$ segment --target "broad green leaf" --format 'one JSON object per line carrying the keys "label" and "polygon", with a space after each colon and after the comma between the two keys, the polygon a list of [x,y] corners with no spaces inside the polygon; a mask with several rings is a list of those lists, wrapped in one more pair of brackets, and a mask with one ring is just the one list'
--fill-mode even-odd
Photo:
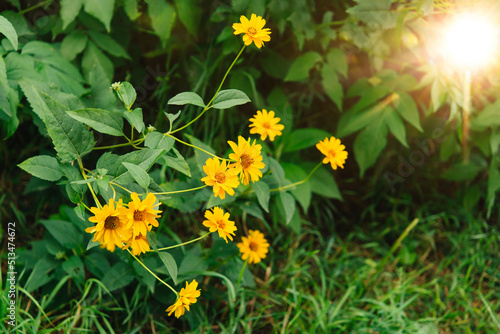
{"label": "broad green leaf", "polygon": [[[339,190],[335,180],[332,175],[332,170],[328,164],[327,167],[321,167],[317,169],[311,177],[310,181],[311,187],[312,192],[320,195],[324,197],[342,200],[342,197]],[[314,164],[304,164],[304,170],[311,170],[315,167]]]}
{"label": "broad green leaf", "polygon": [[164,113],[169,121],[169,133],[173,128],[173,124],[176,119],[180,116],[181,112],[181,110],[180,110],[175,114],[173,114],[165,112]]}
{"label": "broad green leaf", "polygon": [[54,259],[49,259],[46,257],[41,257],[36,263],[33,269],[24,286],[29,293],[44,285],[52,280],[54,270],[61,264]]}
{"label": "broad green leaf", "polygon": [[60,50],[61,54],[66,60],[71,61],[79,54],[84,50],[87,44],[88,38],[83,32],[79,30],[75,30],[66,36],[63,40],[61,44],[61,48]]}
{"label": "broad green leaf", "polygon": [[0,34],[3,34],[10,42],[16,51],[18,48],[18,36],[13,26],[5,17],[0,15]]}
{"label": "broad green leaf", "polygon": [[325,92],[328,96],[336,105],[339,110],[342,110],[343,90],[342,85],[340,84],[338,76],[332,66],[326,63],[321,70],[322,84],[323,88]]}
{"label": "broad green leaf", "polygon": [[309,78],[309,71],[319,62],[323,61],[323,59],[319,53],[312,51],[310,51],[298,57],[297,57],[290,67],[284,81],[300,81]]}
{"label": "broad green leaf", "polygon": [[271,172],[272,177],[277,181],[280,186],[283,186],[286,180],[285,178],[285,174],[283,169],[279,162],[273,158],[269,157],[268,159],[269,163],[269,168]]}
{"label": "broad green leaf", "polygon": [[130,284],[135,278],[135,276],[131,267],[128,263],[122,262],[118,262],[109,269],[105,274],[101,281],[110,291],[115,291],[119,289],[123,288]]}
{"label": "broad green leaf", "polygon": [[175,158],[167,155],[163,156],[164,163],[169,167],[170,167],[188,176],[189,177],[191,177],[191,174],[189,166],[182,155],[174,148],[172,148],[172,150],[176,156]]}
{"label": "broad green leaf", "polygon": [[107,53],[116,57],[119,57],[131,60],[131,59],[127,52],[122,45],[121,45],[110,36],[108,35],[89,30],[88,33],[91,38],[97,46]]}
{"label": "broad green leaf", "polygon": [[493,103],[488,105],[481,111],[476,115],[473,116],[470,123],[471,129],[477,131],[483,131],[488,128],[495,127],[500,125],[500,99],[499,99]]}
{"label": "broad green leaf", "polygon": [[135,21],[140,15],[139,11],[138,10],[138,0],[124,0],[124,8],[127,15],[131,21]]}
{"label": "broad green leaf", "polygon": [[171,137],[167,136],[157,131],[153,131],[155,132],[148,133],[145,142],[145,146],[146,146],[153,149],[162,149],[166,152],[170,151],[170,150],[173,146],[175,142],[175,140]]}
{"label": "broad green leaf", "polygon": [[[290,191],[295,198],[301,205],[306,213],[311,201],[312,192],[311,191],[311,185],[310,180],[306,182],[296,186],[292,189]],[[286,163],[282,162],[281,164],[285,172],[285,177],[293,183],[301,181],[307,178],[307,173],[298,165],[290,163]]]}
{"label": "broad green leaf", "polygon": [[56,158],[49,156],[44,155],[40,155],[27,159],[17,166],[25,171],[41,179],[52,181],[56,181],[60,179],[63,175]]}
{"label": "broad green leaf", "polygon": [[286,217],[286,224],[288,224],[291,220],[294,214],[296,208],[295,201],[292,195],[291,195],[287,192],[282,191],[284,192],[280,192],[280,200],[282,204],[285,211]]}
{"label": "broad green leaf", "polygon": [[180,105],[191,104],[202,107],[205,107],[205,105],[202,98],[197,94],[193,92],[183,92],[176,95],[170,99],[167,103],[167,104],[172,105]]}
{"label": "broad green leaf", "polygon": [[130,125],[134,126],[137,131],[141,133],[145,130],[145,125],[143,121],[143,117],[142,108],[136,108],[130,111],[126,110],[122,113],[123,117],[125,117],[130,124]]}
{"label": "broad green leaf", "polygon": [[111,82],[107,77],[104,70],[99,62],[95,62],[93,67],[88,74],[88,80],[90,84],[91,88],[90,101],[91,105],[98,107],[98,108],[111,109],[115,107],[116,101],[116,96],[113,91],[109,89]]}
{"label": "broad green leaf", "polygon": [[196,36],[201,16],[201,8],[196,0],[175,0],[176,5],[178,14],[181,21],[187,29],[192,35]]}
{"label": "broad green leaf", "polygon": [[398,100],[394,102],[395,109],[403,119],[410,123],[413,126],[421,132],[423,132],[420,123],[420,117],[417,106],[413,98],[407,93],[401,92]]}
{"label": "broad green leaf", "polygon": [[83,285],[85,282],[85,277],[84,279],[85,272],[83,263],[79,255],[71,255],[67,260],[63,262],[62,267],[65,272],[69,275],[78,283]]}
{"label": "broad green leaf", "polygon": [[175,285],[177,285],[177,281],[178,269],[177,265],[174,259],[170,253],[163,251],[158,253],[159,256],[161,260],[164,264],[172,279]]}
{"label": "broad green leaf", "polygon": [[97,64],[102,68],[106,76],[107,81],[111,82],[113,78],[114,72],[114,66],[110,59],[98,48],[97,48],[93,42],[88,41],[87,46],[83,54],[82,61],[82,69],[84,74],[87,79],[90,74]]}
{"label": "broad green leaf", "polygon": [[221,90],[216,96],[211,107],[217,109],[227,109],[234,106],[245,104],[251,101],[245,93],[241,91],[234,89],[227,90]]}
{"label": "broad green leaf", "polygon": [[111,29],[110,26],[114,11],[114,6],[115,0],[84,0],[84,11],[93,16],[103,23],[106,28],[109,33]]}
{"label": "broad green leaf", "polygon": [[124,105],[127,110],[131,110],[132,106],[136,99],[137,95],[135,88],[128,82],[126,81],[122,82],[119,91],[117,91],[118,98],[122,101]]}
{"label": "broad green leaf", "polygon": [[123,136],[123,119],[119,113],[101,109],[88,108],[79,110],[67,111],[67,114],[76,120],[87,125],[96,130],[102,133],[111,135],[116,136]]}
{"label": "broad green leaf", "polygon": [[51,220],[42,220],[41,222],[49,232],[61,245],[67,249],[78,249],[82,246],[83,242],[83,236],[78,230],[72,223],[60,220],[53,219]]}
{"label": "broad green leaf", "polygon": [[[291,62],[280,54],[276,52],[269,48],[266,52],[267,56],[259,57],[259,61],[261,66],[265,73],[274,78],[280,79],[280,80],[284,79],[288,72],[291,64]],[[229,29],[232,36],[233,29]]]}
{"label": "broad green leaf", "polygon": [[375,163],[378,157],[387,144],[387,128],[385,124],[381,119],[366,128],[358,134],[355,140],[353,148],[355,158],[360,168],[360,176],[363,177],[365,171]]}
{"label": "broad green leaf", "polygon": [[162,46],[165,47],[168,40],[170,36],[172,28],[175,22],[176,14],[174,6],[170,4],[164,0],[150,0],[148,3],[148,14],[151,20],[151,24],[154,31],[159,37],[161,41]]}
{"label": "broad green leaf", "polygon": [[149,186],[150,182],[150,178],[148,174],[145,170],[138,166],[137,165],[125,162],[121,162],[127,169],[136,182],[142,187],[147,190]]}
{"label": "broad green leaf", "polygon": [[[157,282],[156,278],[142,266],[142,264],[137,261],[133,261],[134,272],[136,272],[138,281],[144,284],[148,288],[151,293],[155,293],[155,286]],[[147,268],[157,268],[159,265],[157,258],[148,257],[140,259]]]}
{"label": "broad green leaf", "polygon": [[389,130],[396,138],[402,145],[408,148],[408,144],[406,138],[406,129],[403,122],[397,113],[391,108],[387,107],[384,112],[384,119]]}
{"label": "broad green leaf", "polygon": [[300,150],[311,147],[318,143],[320,140],[324,140],[326,138],[330,138],[331,134],[323,130],[314,128],[306,128],[292,131],[286,138],[284,147],[283,152],[291,152]]}
{"label": "broad green leaf", "polygon": [[344,77],[347,78],[348,72],[348,63],[347,58],[342,50],[337,48],[333,48],[329,50],[329,51],[326,58],[327,60],[325,65],[329,65],[336,73],[340,74]]}
{"label": "broad green leaf", "polygon": [[359,19],[368,25],[377,28],[390,29],[395,27],[398,19],[399,14],[397,12],[391,11],[392,0],[356,0],[358,4],[346,10],[347,13]]}
{"label": "broad green leaf", "polygon": [[255,192],[259,203],[263,209],[267,212],[269,212],[269,211],[270,189],[268,185],[268,184],[261,180],[260,181],[253,183],[252,184],[252,188]]}
{"label": "broad green leaf", "polygon": [[472,180],[476,177],[479,172],[484,168],[471,162],[468,163],[462,162],[453,165],[444,173],[442,177],[447,180],[458,181],[462,182]]}
{"label": "broad green leaf", "polygon": [[337,136],[341,138],[349,135],[375,122],[384,117],[384,113],[388,111],[387,107],[381,108],[376,106],[365,111],[359,112],[354,112],[350,111],[341,116],[338,126]]}
{"label": "broad green leaf", "polygon": [[487,203],[488,211],[487,216],[489,217],[495,201],[495,194],[500,188],[500,173],[498,169],[495,165],[494,163],[491,163],[489,170],[488,184],[487,193]]}
{"label": "broad green leaf", "polygon": [[61,8],[60,10],[60,14],[62,21],[62,29],[65,30],[68,25],[74,21],[83,6],[84,0],[61,0],[60,4]]}

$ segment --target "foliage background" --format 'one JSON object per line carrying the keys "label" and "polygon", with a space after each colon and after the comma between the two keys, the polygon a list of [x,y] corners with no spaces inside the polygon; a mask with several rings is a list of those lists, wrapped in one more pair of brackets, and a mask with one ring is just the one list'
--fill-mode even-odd
{"label": "foliage background", "polygon": [[[2,137],[1,222],[17,221],[19,255],[21,266],[19,304],[20,331],[54,330],[43,316],[35,299],[59,329],[78,328],[104,332],[173,331],[252,331],[437,332],[494,332],[499,327],[498,211],[494,193],[500,188],[498,161],[500,114],[498,106],[498,64],[473,78],[472,89],[474,111],[471,116],[470,161],[463,164],[461,122],[462,92],[459,75],[447,67],[447,61],[432,54],[433,27],[464,6],[485,6],[493,17],[500,7],[497,1],[286,1],[274,0],[194,1],[137,0],[28,1],[11,0],[0,3],[1,14],[13,24],[18,34],[20,52],[15,51],[5,37],[0,44],[7,74],[0,91]],[[66,184],[56,184],[35,178],[20,170],[16,165],[37,154],[55,155],[37,111],[31,107],[28,83],[36,83],[56,99],[76,95],[83,104],[107,108],[117,102],[108,88],[112,82],[127,80],[138,90],[137,105],[143,108],[145,124],[164,130],[168,125],[162,111],[178,112],[166,102],[180,91],[194,91],[207,99],[242,45],[239,37],[232,36],[231,24],[250,12],[265,16],[273,35],[263,49],[246,50],[225,85],[246,92],[252,103],[228,111],[212,112],[187,132],[220,152],[239,134],[247,135],[247,120],[258,109],[275,110],[285,123],[285,134],[265,150],[279,162],[290,181],[301,180],[321,157],[312,145],[328,133],[341,138],[350,154],[344,169],[333,172],[326,168],[318,171],[309,183],[292,192],[299,205],[290,218],[277,201],[271,201],[269,214],[259,208],[255,199],[230,204],[239,226],[265,229],[273,247],[269,259],[246,275],[245,287],[234,304],[228,301],[228,283],[209,276],[204,281],[203,300],[182,320],[167,319],[163,310],[173,300],[164,300],[161,286],[152,287],[136,268],[107,295],[104,266],[122,263],[119,254],[83,255],[87,239],[74,241],[84,248],[72,253],[76,245],[60,245],[50,226],[61,220],[69,230],[81,227],[66,194]],[[201,202],[179,197],[165,203],[160,230],[166,239],[187,238],[200,233]],[[215,270],[235,281],[236,247],[214,241],[214,245],[190,248],[175,256],[200,271]],[[182,189],[190,181],[180,173],[158,166],[150,174],[164,187],[174,178]],[[390,248],[415,217],[420,223],[394,253]],[[195,107],[186,107],[178,121],[182,125],[200,111]],[[95,136],[99,143],[113,144],[109,138]],[[193,151],[180,149],[182,156],[191,156]],[[74,267],[81,268],[77,275],[69,274]],[[39,264],[40,253],[47,262]]]}

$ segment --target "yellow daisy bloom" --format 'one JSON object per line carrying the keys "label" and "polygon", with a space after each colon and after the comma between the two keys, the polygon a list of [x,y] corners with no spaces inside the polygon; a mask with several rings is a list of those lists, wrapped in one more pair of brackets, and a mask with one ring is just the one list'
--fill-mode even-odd
{"label": "yellow daisy bloom", "polygon": [[155,204],[156,200],[156,196],[150,192],[142,202],[136,193],[134,191],[131,195],[132,202],[131,200],[128,204],[128,208],[121,208],[121,218],[132,228],[134,237],[140,235],[146,236],[147,232],[151,230],[153,226],[157,227],[159,224],[156,218],[159,218],[161,211],[154,208],[160,205],[160,203]]}
{"label": "yellow daisy bloom", "polygon": [[130,245],[132,254],[137,256],[143,253],[150,251],[150,245],[148,240],[146,236],[141,235],[140,233],[139,235],[132,237],[130,241]]}
{"label": "yellow daisy bloom", "polygon": [[202,294],[200,289],[197,290],[198,284],[195,279],[190,283],[186,282],[186,287],[181,289],[179,293],[178,298],[175,303],[167,308],[165,312],[169,312],[168,316],[175,312],[175,317],[179,318],[180,316],[184,315],[186,308],[189,312],[190,305],[196,303],[198,297]]}
{"label": "yellow daisy bloom", "polygon": [[242,260],[246,260],[249,259],[249,263],[258,263],[267,256],[269,244],[262,233],[256,230],[249,230],[249,234],[248,237],[242,237],[242,242],[237,244],[239,249],[242,254]]}
{"label": "yellow daisy bloom", "polygon": [[229,220],[230,214],[225,212],[219,207],[214,207],[211,212],[210,210],[206,210],[204,215],[206,219],[203,223],[204,226],[208,227],[210,232],[214,232],[217,231],[220,237],[224,239],[228,244],[227,237],[232,241],[233,239],[234,233],[237,229],[234,222]]}
{"label": "yellow daisy bloom", "polygon": [[242,33],[246,34],[243,37],[244,44],[248,46],[253,42],[259,49],[265,44],[262,42],[269,42],[271,32],[269,28],[263,28],[266,22],[261,16],[256,16],[256,14],[252,14],[249,21],[244,15],[240,16],[240,23],[234,23],[231,27],[235,30],[233,34],[237,35]]}
{"label": "yellow daisy bloom", "polygon": [[113,252],[116,247],[123,248],[123,243],[130,239],[131,232],[130,231],[122,219],[120,219],[120,210],[122,205],[121,201],[115,204],[114,200],[110,199],[108,204],[104,205],[101,209],[93,206],[90,210],[95,215],[89,218],[90,222],[96,223],[96,225],[84,229],[88,233],[95,233],[92,242],[99,241],[102,248],[106,247],[109,251]]}
{"label": "yellow daisy bloom", "polygon": [[228,169],[225,161],[219,162],[219,159],[215,158],[208,158],[206,164],[202,167],[207,176],[201,179],[206,185],[213,186],[213,190],[215,197],[219,196],[221,199],[225,199],[225,195],[226,191],[231,197],[235,193],[233,188],[238,187],[239,183],[237,174],[236,170],[232,168]]}
{"label": "yellow daisy bloom", "polygon": [[275,136],[281,136],[281,132],[284,128],[284,125],[278,123],[280,120],[280,118],[276,117],[274,111],[269,111],[269,113],[264,109],[262,109],[262,113],[259,109],[256,115],[254,115],[254,118],[250,118],[251,124],[249,125],[250,129],[250,134],[261,134],[261,140],[263,141],[269,136],[270,141],[274,141]]}
{"label": "yellow daisy bloom", "polygon": [[247,186],[251,177],[252,182],[258,181],[261,176],[262,178],[262,173],[259,169],[263,169],[266,165],[262,162],[261,145],[256,145],[255,142],[250,143],[250,139],[246,140],[240,135],[238,138],[238,145],[232,141],[228,141],[228,143],[234,151],[234,153],[229,154],[229,158],[237,162],[230,165],[229,167],[236,170],[245,185]]}
{"label": "yellow daisy bloom", "polygon": [[322,141],[316,144],[317,149],[326,156],[323,160],[323,163],[326,164],[330,162],[332,169],[336,170],[338,166],[342,168],[348,155],[348,151],[345,151],[345,146],[341,145],[341,141],[332,136],[330,139],[326,138]]}

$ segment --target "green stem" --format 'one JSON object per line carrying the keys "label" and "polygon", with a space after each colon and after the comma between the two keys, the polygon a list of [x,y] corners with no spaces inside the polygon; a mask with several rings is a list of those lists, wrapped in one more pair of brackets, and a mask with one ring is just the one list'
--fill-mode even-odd
{"label": "green stem", "polygon": [[177,297],[179,296],[177,291],[174,289],[168,284],[162,280],[155,274],[141,261],[133,254],[131,253],[130,249],[126,249],[132,257],[136,260],[152,275],[159,281],[170,289],[175,293]]}
{"label": "green stem", "polygon": [[201,148],[183,141],[175,137],[168,133],[164,133],[165,136],[168,136],[181,143],[185,145],[199,150],[217,159],[229,162],[234,162],[233,160],[225,159],[226,158],[221,158]]}
{"label": "green stem", "polygon": [[201,185],[203,186],[199,186],[199,187],[182,190],[166,192],[154,193],[152,194],[156,195],[166,195],[182,193],[187,192],[198,190],[207,187],[207,185]]}
{"label": "green stem", "polygon": [[314,173],[322,164],[322,162],[320,162],[307,176],[306,178],[302,180],[288,185],[283,187],[273,188],[275,189],[270,189],[270,192],[281,191],[291,188],[304,183],[307,182]]}
{"label": "green stem", "polygon": [[[133,192],[129,190],[122,186],[118,184],[113,182],[109,182],[110,185],[115,185],[126,191],[130,194]],[[114,192],[114,189],[113,190]]]}
{"label": "green stem", "polygon": [[202,236],[192,240],[176,245],[162,248],[158,249],[158,251],[161,251],[175,248],[189,244],[197,241],[201,240],[211,234],[213,232],[209,232],[206,234],[202,235]]}
{"label": "green stem", "polygon": [[28,8],[24,10],[20,11],[19,12],[20,15],[24,15],[24,14],[44,5],[53,1],[54,0],[48,0],[41,2]]}
{"label": "green stem", "polygon": [[239,286],[242,279],[242,277],[244,273],[244,271],[249,261],[249,259],[248,257],[245,261],[239,274],[238,280],[236,285],[237,289],[238,290],[239,290]]}
{"label": "green stem", "polygon": [[[102,209],[102,207],[96,195],[93,190],[92,185],[91,187],[90,183],[87,183],[88,186],[91,193],[98,208]],[[82,161],[80,157],[77,158],[79,159],[77,159],[80,170],[81,173],[85,181],[86,179],[87,181],[87,177],[85,172],[84,169]]]}
{"label": "green stem", "polygon": [[216,92],[211,99],[207,105],[198,116],[191,121],[185,125],[173,131],[168,132],[172,134],[188,127],[199,119],[207,110],[211,108],[211,105],[213,101],[219,92],[229,73],[236,62],[242,53],[246,46],[247,45],[243,45],[243,46],[234,60],[226,72]]}
{"label": "green stem", "polygon": [[93,150],[111,149],[114,148],[128,146],[133,146],[139,144],[144,141],[144,138],[140,138],[126,143],[119,144],[107,146],[94,147]]}

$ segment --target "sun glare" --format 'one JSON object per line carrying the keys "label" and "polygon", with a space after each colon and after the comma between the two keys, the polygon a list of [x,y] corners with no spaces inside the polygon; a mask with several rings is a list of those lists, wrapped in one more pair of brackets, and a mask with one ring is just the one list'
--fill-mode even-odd
{"label": "sun glare", "polygon": [[485,16],[484,17],[478,14],[464,13],[452,19],[445,29],[441,46],[443,55],[445,59],[451,61],[454,65],[464,67],[467,69],[475,69],[485,66],[495,58],[495,54],[498,49],[498,27],[494,24]]}

